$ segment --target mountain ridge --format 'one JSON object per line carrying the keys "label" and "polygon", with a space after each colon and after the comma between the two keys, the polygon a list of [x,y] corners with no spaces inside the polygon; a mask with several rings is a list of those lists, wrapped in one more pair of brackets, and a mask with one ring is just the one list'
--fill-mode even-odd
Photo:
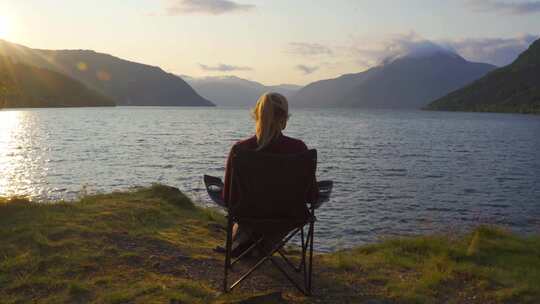
{"label": "mountain ridge", "polygon": [[200,95],[215,102],[219,106],[236,106],[243,107],[254,106],[260,95],[266,92],[278,92],[289,98],[302,86],[287,84],[273,85],[269,86],[255,81],[246,79],[231,75],[221,76],[210,76],[199,78],[181,75]]}
{"label": "mountain ridge", "polygon": [[83,83],[87,86],[115,100],[118,105],[149,106],[213,106],[212,102],[200,96],[181,78],[158,67],[127,60],[109,54],[97,52],[93,50],[54,50],[34,49],[21,45],[12,43],[5,40],[0,40],[0,54],[22,63],[48,69],[57,72],[62,73]]}
{"label": "mountain ridge", "polygon": [[502,112],[540,114],[540,38],[530,45],[528,49],[519,55],[517,59],[509,65],[495,70],[465,87],[456,90],[434,101],[424,108],[428,110],[461,111]]}
{"label": "mountain ridge", "polygon": [[28,65],[18,62],[12,62],[10,59],[0,56],[0,108],[46,107],[80,107],[111,106],[115,105],[113,101],[98,92],[88,88],[82,83],[63,74],[38,67]]}
{"label": "mountain ridge", "polygon": [[389,108],[420,109],[431,101],[484,75],[495,68],[495,66],[482,63],[469,62],[457,54],[437,51],[419,56],[407,56],[384,61],[379,65],[362,72],[342,75],[336,78],[317,81],[306,86],[293,97],[292,104],[298,107],[334,107]]}

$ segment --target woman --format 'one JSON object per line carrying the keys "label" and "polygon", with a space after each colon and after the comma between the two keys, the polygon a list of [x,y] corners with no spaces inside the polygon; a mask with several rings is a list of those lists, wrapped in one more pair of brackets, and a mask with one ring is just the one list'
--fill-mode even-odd
{"label": "woman", "polygon": [[[288,101],[283,95],[276,93],[264,93],[258,100],[252,114],[255,121],[255,135],[249,138],[236,143],[232,148],[227,161],[226,168],[223,198],[226,205],[234,203],[239,193],[231,192],[232,156],[236,151],[245,150],[254,150],[267,153],[286,154],[294,154],[306,151],[307,147],[303,141],[282,135],[282,131],[286,128],[289,117],[289,112]],[[233,256],[240,253],[250,244],[251,233],[247,228],[242,228],[235,224],[233,228]],[[316,199],[318,193],[316,186],[313,189],[312,198]]]}

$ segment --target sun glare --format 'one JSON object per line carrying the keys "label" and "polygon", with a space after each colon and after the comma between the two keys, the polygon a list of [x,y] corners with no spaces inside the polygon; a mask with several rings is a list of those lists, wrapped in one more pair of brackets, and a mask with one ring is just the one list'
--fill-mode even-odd
{"label": "sun glare", "polygon": [[6,38],[9,36],[11,28],[11,23],[9,18],[5,16],[1,16],[0,14],[0,38]]}

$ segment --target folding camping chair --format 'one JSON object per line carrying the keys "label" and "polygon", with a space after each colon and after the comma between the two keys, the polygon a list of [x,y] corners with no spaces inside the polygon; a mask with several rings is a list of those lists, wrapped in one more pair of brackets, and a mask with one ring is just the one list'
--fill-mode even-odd
{"label": "folding camping chair", "polygon": [[[228,209],[228,218],[223,287],[225,292],[229,292],[267,261],[271,262],[291,283],[303,293],[307,295],[311,294],[312,279],[313,243],[315,215],[315,210],[329,199],[333,184],[330,180],[317,183],[319,190],[319,199],[315,202],[310,202],[308,196],[314,185],[317,156],[316,150],[311,150],[300,154],[292,155],[280,155],[249,151],[237,152],[233,157],[232,162],[233,166],[231,187],[236,187],[240,196],[231,201],[231,206],[225,206],[220,196],[223,186],[221,179],[205,175],[204,180],[209,196],[218,204]],[[235,259],[231,259],[232,235],[233,226],[235,222],[256,232],[258,238]],[[239,261],[256,248],[263,249],[264,255],[246,272],[239,277],[232,285],[228,284],[229,275],[233,265]],[[301,252],[300,263],[296,266],[285,254],[283,248],[294,236],[299,234],[301,239]],[[294,271],[303,275],[303,286],[296,281],[278,261],[274,255],[279,255],[287,266],[291,267]],[[285,237],[276,243],[270,248],[262,248],[263,242],[268,236],[285,235]],[[307,225],[307,236],[305,229]]]}

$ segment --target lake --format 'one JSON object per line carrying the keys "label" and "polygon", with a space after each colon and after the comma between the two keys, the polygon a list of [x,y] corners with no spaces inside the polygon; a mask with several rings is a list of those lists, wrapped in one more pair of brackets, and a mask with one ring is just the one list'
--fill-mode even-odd
{"label": "lake", "polygon": [[[540,117],[508,114],[464,113],[344,109],[294,109],[285,134],[303,139],[309,147],[315,148],[319,151],[318,178],[335,180],[333,199],[319,210],[317,228],[317,249],[327,251],[375,241],[387,236],[410,235],[443,231],[459,231],[483,223],[500,225],[521,233],[540,232]],[[81,193],[104,192],[159,182],[179,188],[201,204],[209,204],[202,181],[202,174],[223,175],[226,156],[233,142],[252,135],[254,127],[248,109],[220,108],[117,107],[113,108],[96,108],[0,110],[0,196],[25,195],[40,201],[77,198]]]}

